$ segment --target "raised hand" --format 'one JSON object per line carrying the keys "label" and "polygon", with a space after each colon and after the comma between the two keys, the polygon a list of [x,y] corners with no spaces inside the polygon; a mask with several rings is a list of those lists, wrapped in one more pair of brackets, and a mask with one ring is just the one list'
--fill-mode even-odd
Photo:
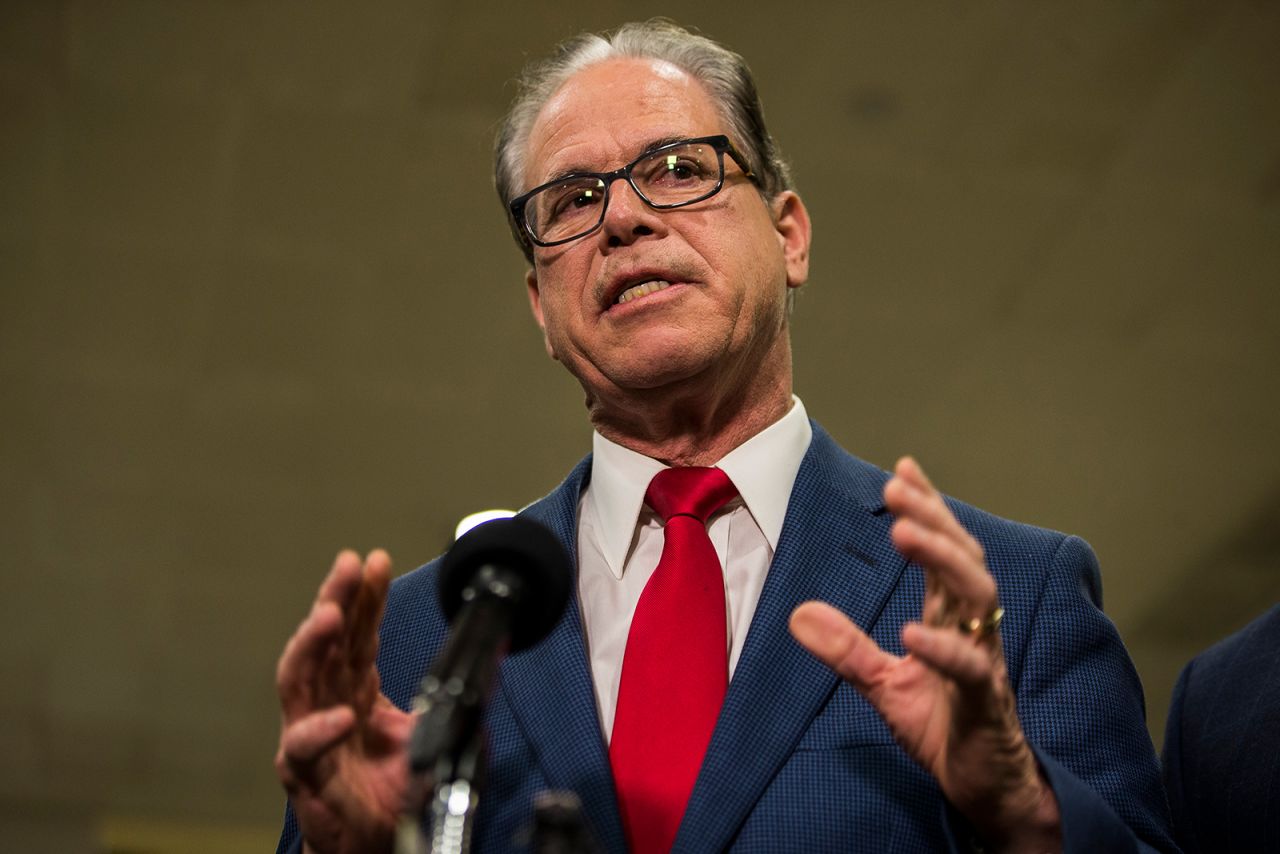
{"label": "raised hand", "polygon": [[904,625],[901,639],[909,654],[902,658],[886,652],[841,612],[821,602],[805,602],[791,615],[791,632],[801,644],[858,689],[873,704],[907,753],[937,779],[947,799],[970,821],[987,842],[1002,850],[1055,850],[1061,848],[1061,831],[1056,799],[1041,774],[1018,721],[998,630],[998,594],[980,544],[964,530],[913,458],[900,459],[884,490],[886,504],[895,517],[891,538],[898,551],[925,570],[926,585],[921,622]]}
{"label": "raised hand", "polygon": [[376,666],[377,632],[389,585],[391,561],[384,551],[374,550],[362,565],[357,553],[342,551],[319,590],[311,611],[287,643],[277,666],[277,684],[282,710],[282,730],[274,767],[287,790],[308,850],[324,854],[390,851],[407,780],[407,746],[413,719],[381,694]]}

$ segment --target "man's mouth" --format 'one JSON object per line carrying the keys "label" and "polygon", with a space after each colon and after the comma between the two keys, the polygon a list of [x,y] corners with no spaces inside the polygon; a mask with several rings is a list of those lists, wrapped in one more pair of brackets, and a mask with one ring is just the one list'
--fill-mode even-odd
{"label": "man's mouth", "polygon": [[614,304],[623,304],[648,295],[669,287],[671,283],[661,279],[651,279],[628,287],[619,294]]}

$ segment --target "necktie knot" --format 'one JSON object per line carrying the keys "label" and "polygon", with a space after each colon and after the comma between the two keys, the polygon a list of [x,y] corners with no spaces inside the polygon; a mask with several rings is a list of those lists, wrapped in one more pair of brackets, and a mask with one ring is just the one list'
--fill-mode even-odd
{"label": "necktie knot", "polygon": [[737,495],[738,491],[729,478],[721,469],[709,467],[677,467],[662,470],[653,477],[645,496],[645,503],[667,522],[674,516],[683,515],[691,516],[705,523],[709,516]]}

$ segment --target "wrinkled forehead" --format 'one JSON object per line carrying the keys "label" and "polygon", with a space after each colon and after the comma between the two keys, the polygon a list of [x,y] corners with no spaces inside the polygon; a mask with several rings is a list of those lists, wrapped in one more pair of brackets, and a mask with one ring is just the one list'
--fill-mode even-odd
{"label": "wrinkled forehead", "polygon": [[724,123],[713,99],[699,80],[668,61],[645,58],[613,58],[589,65],[568,78],[543,106],[532,126],[524,147],[524,184],[526,190],[550,176],[572,170],[600,170],[624,164],[656,140],[713,134],[724,131]]}

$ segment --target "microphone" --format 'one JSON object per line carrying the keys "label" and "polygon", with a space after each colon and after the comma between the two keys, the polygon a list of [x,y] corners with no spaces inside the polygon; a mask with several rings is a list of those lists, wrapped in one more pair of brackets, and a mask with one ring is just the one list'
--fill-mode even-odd
{"label": "microphone", "polygon": [[560,618],[569,596],[572,579],[571,560],[557,538],[543,526],[528,519],[517,517],[484,522],[461,536],[444,556],[439,571],[439,602],[452,627],[444,649],[423,681],[415,709],[421,713],[410,744],[410,767],[416,774],[431,773],[438,778],[458,763],[478,732],[481,717],[495,680],[498,666],[507,653],[528,648],[548,634]]}

